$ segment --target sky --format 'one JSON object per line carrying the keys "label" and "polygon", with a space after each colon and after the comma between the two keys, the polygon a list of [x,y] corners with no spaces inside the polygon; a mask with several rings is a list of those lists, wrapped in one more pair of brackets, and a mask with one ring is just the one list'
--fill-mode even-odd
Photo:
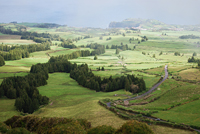
{"label": "sky", "polygon": [[18,23],[23,22],[49,23],[55,23],[63,25],[73,26],[78,27],[89,27],[104,28],[108,28],[110,22],[114,21],[118,22],[128,18],[156,19],[167,24],[192,25],[200,24],[200,19],[199,15],[200,11],[200,0],[0,0],[0,23],[8,23],[13,21],[17,21]]}

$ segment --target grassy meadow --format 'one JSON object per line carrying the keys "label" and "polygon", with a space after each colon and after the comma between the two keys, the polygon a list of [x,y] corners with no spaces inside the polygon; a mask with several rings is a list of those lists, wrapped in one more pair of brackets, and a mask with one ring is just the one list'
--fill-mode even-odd
{"label": "grassy meadow", "polygon": [[[148,97],[130,101],[129,103],[141,103],[153,101],[144,105],[133,105],[128,108],[142,112],[146,111],[157,110],[158,112],[152,115],[162,119],[184,124],[195,125],[200,127],[200,109],[198,106],[200,103],[200,87],[199,83],[200,79],[200,71],[196,68],[197,64],[187,62],[188,58],[192,57],[193,52],[197,52],[197,56],[194,57],[200,59],[200,48],[197,43],[199,39],[180,39],[178,36],[192,34],[200,36],[200,32],[192,31],[170,31],[152,32],[152,30],[141,31],[141,33],[126,33],[127,30],[123,29],[105,29],[79,28],[72,27],[46,28],[38,28],[32,27],[27,30],[33,32],[56,34],[65,39],[72,38],[83,37],[90,34],[93,38],[82,39],[73,43],[77,46],[85,45],[93,43],[98,43],[110,47],[113,45],[127,44],[131,50],[122,51],[121,49],[118,55],[115,49],[106,49],[105,53],[97,56],[98,60],[94,60],[94,56],[82,57],[75,59],[71,59],[70,62],[80,64],[87,63],[89,68],[91,68],[94,74],[102,77],[118,77],[123,75],[132,74],[145,80],[146,84],[147,90],[151,88],[160,78],[164,73],[164,66],[168,65],[169,78],[164,82],[154,91]],[[49,104],[34,112],[33,115],[44,117],[56,117],[79,118],[84,118],[91,122],[93,127],[101,125],[110,125],[117,128],[127,121],[120,118],[112,112],[98,104],[98,101],[102,99],[109,98],[114,100],[127,98],[129,96],[136,96],[130,93],[125,91],[122,89],[118,91],[106,93],[102,92],[96,92],[78,85],[76,81],[70,78],[68,73],[54,73],[49,75],[48,84],[44,86],[38,87],[40,94],[48,96],[51,100]],[[81,48],[71,49],[60,47],[59,45],[62,41],[53,41],[54,46],[51,46],[51,50],[30,53],[30,57],[19,60],[10,61],[6,61],[4,66],[0,67],[0,84],[4,78],[14,76],[26,76],[30,70],[30,67],[34,64],[48,62],[49,58],[48,54],[51,56],[55,56],[67,54],[81,50],[93,50],[86,48]],[[0,98],[0,121],[4,121],[14,115],[19,115],[20,113],[15,110],[14,104],[15,100],[4,98]],[[20,44],[26,44],[35,43],[30,40],[21,40],[19,36],[4,35],[0,33],[0,43],[13,45]],[[151,127],[155,133],[191,133],[188,131],[153,125]],[[148,41],[139,43],[137,42],[144,36],[148,36]],[[180,52],[181,56],[175,56],[173,52]],[[105,67],[105,71],[98,71],[99,68]],[[134,38],[134,41],[129,42],[129,38]],[[14,30],[15,26],[9,26]],[[126,35],[116,34],[120,32]],[[191,79],[194,83],[188,83]],[[102,41],[98,38],[102,36]],[[110,36],[112,40],[107,40]],[[166,35],[162,35],[162,33],[166,33]],[[145,51],[145,55],[141,53]]]}

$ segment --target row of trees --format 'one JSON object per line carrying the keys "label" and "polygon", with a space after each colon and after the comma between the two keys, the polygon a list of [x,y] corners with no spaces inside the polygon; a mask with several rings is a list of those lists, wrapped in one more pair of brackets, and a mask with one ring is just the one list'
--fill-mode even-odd
{"label": "row of trees", "polygon": [[50,50],[50,44],[52,43],[48,42],[44,42],[46,43],[38,44],[25,45],[15,46],[17,45],[13,46],[5,45],[4,47],[3,43],[0,47],[0,51],[1,50],[0,54],[4,59],[4,60],[8,61],[6,60],[18,60],[22,58],[27,58],[29,57],[29,53],[35,52],[37,51],[41,51]]}
{"label": "row of trees", "polygon": [[29,52],[25,49],[13,49],[15,50],[11,50],[8,52],[0,52],[0,57],[1,55],[4,59],[4,60],[8,61],[9,60],[18,60],[22,58],[28,58],[29,56]]}
{"label": "row of trees", "polygon": [[30,40],[29,39],[34,41],[38,43],[47,42],[51,42],[51,40],[60,40],[59,35],[52,35],[48,33],[44,33],[30,32],[19,29],[17,31],[13,31],[10,29],[8,29],[2,26],[0,26],[0,32],[4,34],[17,35],[21,35],[21,39],[26,39]]}
{"label": "row of trees", "polygon": [[199,39],[200,37],[200,36],[196,36],[192,34],[193,35],[183,35],[178,38],[182,39]]}
{"label": "row of trees", "polygon": [[[127,44],[125,46],[122,42],[121,45],[112,45],[110,49],[118,49],[116,48],[123,50],[121,51],[131,50],[131,48],[129,48]],[[109,49],[109,46],[107,44],[106,49]]]}
{"label": "row of trees", "polygon": [[1,44],[0,47],[0,51],[2,51],[9,52],[10,50],[19,49],[27,49],[29,53],[39,51],[51,50],[50,49],[51,42],[44,42],[46,43],[37,44],[23,45],[7,45]]}
{"label": "row of trees", "polygon": [[137,93],[146,90],[146,86],[144,80],[136,77],[134,75],[120,76],[122,77],[112,78],[112,76],[108,77],[110,78],[105,78],[102,80],[100,76],[95,76],[92,72],[92,71],[88,69],[88,65],[86,64],[82,64],[84,65],[79,66],[73,70],[70,71],[70,77],[74,79],[81,85],[85,87],[89,88],[98,92],[100,91],[107,92],[115,91],[120,89],[124,89],[133,93]]}

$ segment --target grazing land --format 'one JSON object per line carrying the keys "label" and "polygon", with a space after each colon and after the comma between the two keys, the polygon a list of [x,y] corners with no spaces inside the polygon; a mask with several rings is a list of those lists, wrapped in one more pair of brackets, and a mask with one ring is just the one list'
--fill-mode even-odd
{"label": "grazing land", "polygon": [[[92,43],[96,43],[110,47],[105,49],[105,53],[97,56],[97,60],[94,60],[94,56],[80,57],[68,60],[72,63],[83,64],[87,64],[94,74],[102,78],[108,78],[112,75],[113,79],[125,75],[134,75],[145,80],[147,92],[164,74],[164,66],[168,65],[169,78],[162,83],[154,92],[145,97],[129,101],[130,105],[125,107],[137,112],[146,113],[155,112],[150,114],[161,119],[168,120],[172,122],[183,123],[200,127],[200,110],[199,106],[200,102],[200,72],[197,63],[188,63],[188,58],[191,58],[194,52],[197,52],[196,59],[200,59],[200,50],[199,39],[180,39],[179,36],[193,34],[200,37],[200,32],[196,31],[174,31],[170,30],[156,31],[148,30],[144,31],[127,33],[128,29],[104,29],[78,28],[64,27],[62,26],[57,28],[40,28],[32,27],[26,29],[30,32],[47,33],[58,35],[62,38],[67,39],[75,39],[82,36],[82,38],[72,43],[79,48],[64,48],[60,45],[63,41],[52,41],[51,49],[46,51],[31,52],[29,58],[23,58],[19,60],[15,60],[5,61],[5,65],[0,68],[0,84],[4,78],[15,76],[24,76],[28,74],[32,65],[39,63],[47,63],[51,56],[56,56],[70,54],[77,51],[86,50],[93,51],[93,49],[82,47]],[[42,117],[55,117],[80,118],[86,119],[92,123],[92,127],[103,125],[110,125],[118,129],[126,121],[97,103],[97,101],[108,98],[114,100],[124,99],[138,95],[138,93],[133,94],[123,89],[112,92],[97,92],[81,86],[74,79],[70,78],[69,73],[51,73],[46,85],[38,88],[40,94],[49,97],[50,101],[48,105],[42,107],[32,114]],[[15,99],[8,99],[4,97],[0,99],[0,121],[4,121],[14,115],[21,115],[14,107]],[[29,44],[36,43],[31,40],[22,40],[20,35],[6,35],[0,33],[0,44],[3,43],[3,45]],[[151,128],[156,133],[191,133],[188,131],[160,126],[158,125],[152,125]],[[114,45],[120,46],[128,44],[128,50],[120,49],[118,54],[116,54],[116,49],[110,49]],[[149,40],[139,43],[145,35]],[[17,29],[14,25],[10,25],[13,31]],[[181,56],[175,56],[174,52],[179,52]],[[104,66],[105,71],[98,70]],[[88,34],[92,38],[84,38]],[[130,38],[135,38],[131,42]],[[126,33],[124,37],[122,33]],[[166,35],[161,34],[166,32]]]}

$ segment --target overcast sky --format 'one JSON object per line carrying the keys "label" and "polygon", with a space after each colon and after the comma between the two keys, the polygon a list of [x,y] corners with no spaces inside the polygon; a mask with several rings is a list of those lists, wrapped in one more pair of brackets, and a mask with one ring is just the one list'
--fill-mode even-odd
{"label": "overcast sky", "polygon": [[182,24],[180,25],[200,24],[200,15],[199,17],[200,9],[200,0],[0,0],[0,23],[7,23],[12,21],[23,22],[43,22],[63,24],[70,26],[85,27],[96,27],[107,28],[111,21],[121,21],[128,18],[132,18],[155,19],[161,21],[168,24]]}

